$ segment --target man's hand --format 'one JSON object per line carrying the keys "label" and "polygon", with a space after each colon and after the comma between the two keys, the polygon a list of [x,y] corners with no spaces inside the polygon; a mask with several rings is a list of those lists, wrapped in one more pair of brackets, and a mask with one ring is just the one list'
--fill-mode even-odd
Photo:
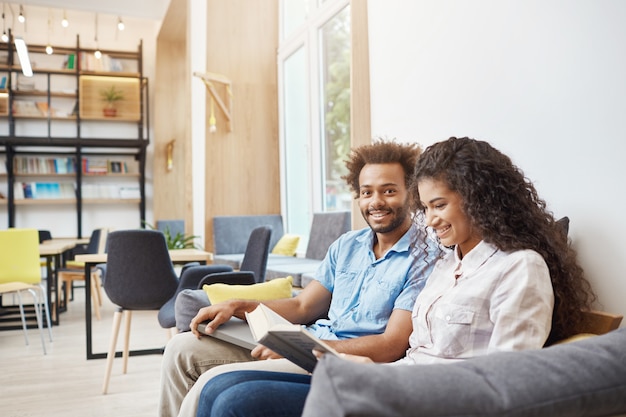
{"label": "man's hand", "polygon": [[190,328],[193,334],[199,339],[202,335],[198,330],[198,325],[203,322],[209,321],[206,327],[206,332],[209,334],[218,327],[229,320],[235,315],[235,304],[230,302],[224,302],[222,303],[206,307],[200,309],[195,317],[190,321]]}

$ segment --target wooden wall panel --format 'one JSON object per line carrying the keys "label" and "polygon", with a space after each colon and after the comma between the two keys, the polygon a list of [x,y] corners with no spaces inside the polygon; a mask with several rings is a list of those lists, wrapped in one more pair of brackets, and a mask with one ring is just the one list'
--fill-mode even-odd
{"label": "wooden wall panel", "polygon": [[[351,3],[351,39],[352,43],[351,58],[351,146],[355,147],[370,144],[372,140],[371,135],[370,84],[369,59],[368,18],[367,1],[353,1]],[[352,213],[352,229],[358,229],[367,226],[359,210],[357,202],[353,202]]]}
{"label": "wooden wall panel", "polygon": [[[212,236],[212,217],[218,215],[273,214],[280,212],[277,75],[276,53],[278,46],[278,0],[261,0],[252,2],[247,0],[209,0],[208,5],[207,28],[207,70],[228,77],[232,82],[232,132],[228,132],[226,120],[216,105],[217,132],[209,134],[207,125],[206,168],[207,175],[206,214],[206,237]],[[207,242],[207,248],[212,247],[212,242]]]}
{"label": "wooden wall panel", "polygon": [[[187,0],[172,0],[158,38],[157,47],[157,60],[155,93],[156,97],[155,103],[153,173],[153,204],[154,220],[165,219],[185,219],[187,234],[192,231],[192,199],[191,186],[190,127],[191,117],[189,91],[191,72],[187,55],[186,22]],[[175,140],[173,151],[173,167],[171,171],[166,170],[166,149],[170,140]]]}

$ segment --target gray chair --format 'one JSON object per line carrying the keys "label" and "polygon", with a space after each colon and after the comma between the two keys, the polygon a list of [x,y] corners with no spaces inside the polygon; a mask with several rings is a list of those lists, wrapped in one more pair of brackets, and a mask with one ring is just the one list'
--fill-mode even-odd
{"label": "gray chair", "polygon": [[[204,284],[223,283],[238,285],[247,285],[264,282],[272,230],[270,226],[262,226],[254,229],[250,235],[243,260],[239,271],[219,272],[208,274],[198,281],[196,287],[183,289],[176,295],[174,303],[174,323],[179,331],[189,331],[189,323],[200,308],[210,305],[207,295],[202,289]],[[164,323],[171,324],[171,317],[167,316],[167,323],[164,316]],[[188,285],[193,283],[190,279]]]}
{"label": "gray chair", "polygon": [[181,219],[175,219],[171,220],[156,220],[156,229],[168,234],[173,237],[179,234],[184,236],[185,232],[185,221]]}
{"label": "gray chair", "polygon": [[240,267],[240,271],[250,272],[253,276],[255,282],[259,283],[263,281],[264,283],[269,253],[270,242],[272,234],[272,228],[268,226],[261,226],[252,230],[250,235],[242,262]]}
{"label": "gray chair", "polygon": [[[109,229],[103,228],[93,230],[88,243],[79,245],[69,251],[68,257],[70,258],[65,262],[65,266],[58,269],[58,283],[63,286],[64,302],[65,308],[68,308],[69,301],[73,300],[74,290],[74,280],[85,280],[84,271],[84,263],[75,261],[74,257],[79,254],[89,254],[104,253],[105,249],[105,245]],[[97,318],[100,319],[100,315],[99,306],[102,305],[101,298],[101,272],[94,276],[92,271],[92,285],[91,289],[94,309]]]}
{"label": "gray chair", "polygon": [[47,240],[51,240],[52,238],[51,232],[48,230],[38,230],[38,233],[39,243],[41,243]]}
{"label": "gray chair", "polygon": [[107,393],[122,315],[124,312],[126,329],[123,353],[123,373],[126,373],[129,353],[129,341],[131,314],[132,310],[159,310],[174,294],[178,286],[178,279],[171,260],[163,233],[158,230],[124,230],[112,232],[108,235],[107,246],[107,277],[103,285],[108,298],[118,307],[115,312],[103,386],[103,394]]}
{"label": "gray chair", "polygon": [[293,277],[294,286],[298,286],[305,287],[311,279],[303,279],[305,276],[310,277],[314,275],[325,256],[331,244],[343,234],[351,230],[351,213],[346,211],[341,211],[337,212],[332,212],[314,213],[306,252],[304,258],[299,258],[273,254],[269,257],[266,278],[268,280],[289,276]]}
{"label": "gray chair", "polygon": [[175,302],[177,297],[180,292],[186,289],[197,289],[199,284],[204,277],[211,274],[232,272],[233,268],[227,265],[198,265],[192,266],[186,265],[181,272],[180,278],[177,289],[173,295],[159,310],[157,318],[161,327],[168,329],[176,327],[175,306]]}

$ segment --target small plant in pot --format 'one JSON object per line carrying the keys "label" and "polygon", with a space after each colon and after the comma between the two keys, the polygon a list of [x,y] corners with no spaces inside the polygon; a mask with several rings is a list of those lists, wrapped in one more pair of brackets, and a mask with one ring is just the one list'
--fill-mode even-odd
{"label": "small plant in pot", "polygon": [[103,113],[105,117],[115,117],[117,112],[115,105],[116,102],[124,99],[124,94],[122,90],[116,88],[115,85],[111,85],[109,88],[101,90],[100,94],[102,98],[106,103],[103,109]]}

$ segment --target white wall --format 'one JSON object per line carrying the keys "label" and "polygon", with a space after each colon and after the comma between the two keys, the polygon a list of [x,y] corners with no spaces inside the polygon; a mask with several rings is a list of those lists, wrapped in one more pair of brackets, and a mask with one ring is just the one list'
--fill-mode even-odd
{"label": "white wall", "polygon": [[[25,5],[25,14],[27,18],[25,25],[18,22],[19,4],[5,4],[6,29],[11,28],[13,35],[23,37],[27,44],[62,46],[72,47],[76,45],[76,34],[80,36],[80,46],[84,48],[96,48],[95,13],[67,9],[66,16],[70,23],[69,28],[63,28],[60,24],[63,14],[63,9],[49,8]],[[154,100],[154,88],[156,53],[156,40],[160,24],[157,20],[128,17],[123,17],[125,25],[124,31],[117,31],[117,15],[99,13],[97,38],[99,47],[104,50],[136,51],[141,40],[143,51],[143,75],[149,79],[150,101]],[[83,235],[88,237],[92,229],[100,227],[123,228],[139,228],[139,208],[134,205],[102,206],[97,212],[89,212],[89,206],[85,207],[83,219]],[[42,228],[50,229],[54,237],[71,236],[76,233],[76,217],[72,208],[68,206],[66,209],[52,208],[48,214],[55,217],[54,223],[41,215],[41,210],[29,210],[21,207],[18,211],[17,226]],[[146,176],[146,220],[152,224],[152,171],[153,145],[148,147]],[[7,223],[6,207],[0,207],[0,227],[6,227]],[[153,142],[153,131],[150,127],[151,144]],[[116,127],[110,125],[104,127],[111,128]],[[155,107],[150,103],[150,110]]]}
{"label": "white wall", "polygon": [[369,11],[372,129],[373,135],[418,142],[425,146],[451,136],[468,136],[488,141],[511,157],[534,183],[556,217],[568,215],[571,220],[570,234],[583,266],[599,297],[599,308],[626,315],[626,248],[625,193],[626,165],[626,56],[623,42],[626,37],[626,2],[619,0],[478,0],[467,2],[448,0],[429,1],[369,0]]}

